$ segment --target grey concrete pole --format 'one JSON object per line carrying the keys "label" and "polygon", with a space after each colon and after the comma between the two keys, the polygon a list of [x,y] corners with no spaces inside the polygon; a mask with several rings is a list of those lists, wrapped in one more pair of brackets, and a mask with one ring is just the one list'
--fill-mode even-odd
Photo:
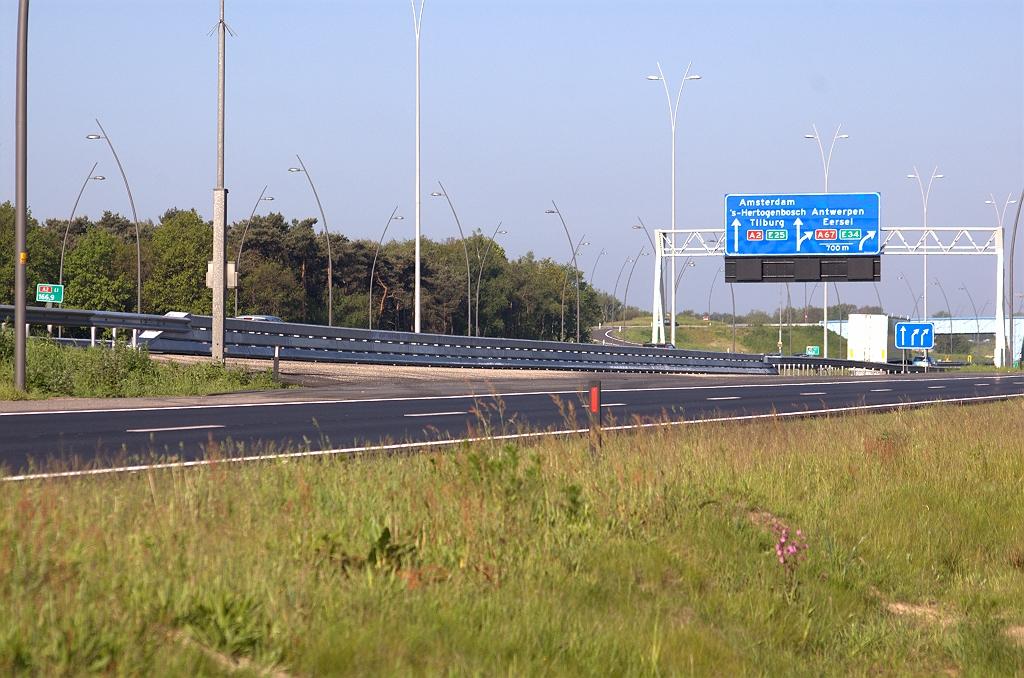
{"label": "grey concrete pole", "polygon": [[223,362],[225,358],[226,274],[226,244],[227,190],[224,186],[225,74],[225,59],[226,25],[224,18],[224,0],[220,0],[220,19],[218,25],[218,95],[217,186],[214,190],[213,235],[212,340],[212,357],[215,362]]}
{"label": "grey concrete pole", "polygon": [[420,129],[420,36],[422,21],[422,16],[425,0],[421,0],[418,14],[415,5],[415,0],[410,0],[413,12],[415,35],[415,246],[414,279],[414,333],[421,333],[421,152]]}
{"label": "grey concrete pole", "polygon": [[16,203],[15,230],[15,291],[14,337],[15,341],[14,364],[14,385],[17,390],[24,391],[26,387],[26,287],[27,247],[26,243],[27,223],[27,53],[29,0],[20,0],[19,5],[17,54],[16,99],[15,199]]}

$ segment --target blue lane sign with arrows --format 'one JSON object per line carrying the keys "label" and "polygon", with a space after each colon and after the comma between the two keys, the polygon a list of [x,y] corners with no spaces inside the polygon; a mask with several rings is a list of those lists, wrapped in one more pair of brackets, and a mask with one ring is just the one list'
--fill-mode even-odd
{"label": "blue lane sign with arrows", "polygon": [[895,324],[895,349],[911,349],[930,350],[934,348],[934,323],[928,322],[903,322]]}
{"label": "blue lane sign with arrows", "polygon": [[880,193],[829,193],[825,194],[779,194],[763,195],[729,194],[725,196],[726,250],[726,256],[841,256],[878,255],[880,251]]}

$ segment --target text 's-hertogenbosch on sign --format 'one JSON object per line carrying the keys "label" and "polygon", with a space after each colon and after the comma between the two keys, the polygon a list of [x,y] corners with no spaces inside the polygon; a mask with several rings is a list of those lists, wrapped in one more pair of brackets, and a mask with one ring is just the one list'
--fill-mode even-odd
{"label": "text 's-hertogenbosch on sign", "polygon": [[879,227],[880,193],[831,193],[823,194],[761,195],[727,194],[725,210],[727,232],[726,252],[727,256],[876,255],[880,250]]}

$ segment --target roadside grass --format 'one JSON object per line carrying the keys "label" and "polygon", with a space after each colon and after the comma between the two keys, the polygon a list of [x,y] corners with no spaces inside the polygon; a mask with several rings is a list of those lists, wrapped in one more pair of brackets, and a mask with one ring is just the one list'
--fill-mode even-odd
{"label": "roadside grass", "polygon": [[[679,324],[676,329],[677,347],[686,349],[731,352],[732,348],[732,325],[725,323],[711,322]],[[736,328],[736,353],[777,353],[778,326],[747,326]],[[793,326],[792,331],[792,343],[793,353],[803,353],[808,345],[822,346],[823,339],[821,327]],[[616,336],[638,343],[649,342],[651,336],[650,319],[645,327],[626,327],[624,335],[616,331]],[[831,357],[839,357],[839,342],[841,338],[837,333],[829,332],[829,353]],[[789,328],[783,325],[783,352],[789,355]],[[846,343],[843,339],[842,344],[845,350]]]}
{"label": "roadside grass", "polygon": [[243,368],[230,368],[210,363],[180,364],[173,362],[163,363],[152,360],[145,348],[135,349],[120,341],[113,348],[78,348],[63,346],[43,338],[32,338],[26,345],[26,394],[13,389],[13,331],[2,331],[0,335],[0,400],[55,397],[122,397],[145,396],[198,395],[222,392],[281,388],[282,384],[274,381],[271,372],[250,372]]}
{"label": "roadside grass", "polygon": [[[609,435],[593,458],[583,437],[473,443],[413,455],[296,458],[56,480],[4,483],[0,503],[0,675],[209,675],[430,676],[434,675],[669,676],[1019,675],[1024,667],[1024,492],[1024,402],[1014,401],[964,408],[945,406],[880,415],[672,426]],[[808,547],[781,564],[776,549],[794,540]]]}

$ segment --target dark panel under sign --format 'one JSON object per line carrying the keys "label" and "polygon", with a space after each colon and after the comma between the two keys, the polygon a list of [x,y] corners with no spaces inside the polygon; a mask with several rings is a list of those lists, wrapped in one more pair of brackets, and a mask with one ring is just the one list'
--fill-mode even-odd
{"label": "dark panel under sign", "polygon": [[871,281],[881,281],[881,256],[858,256],[854,257],[725,257],[725,282],[792,282],[823,281],[838,282]]}

